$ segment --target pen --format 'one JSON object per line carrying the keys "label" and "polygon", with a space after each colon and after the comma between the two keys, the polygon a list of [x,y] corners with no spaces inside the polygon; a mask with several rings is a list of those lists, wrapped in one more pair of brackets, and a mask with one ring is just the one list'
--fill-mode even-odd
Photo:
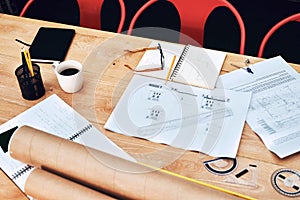
{"label": "pen", "polygon": [[27,70],[29,70],[27,64],[27,60],[25,55],[25,51],[24,47],[22,47],[21,52],[21,59],[23,67],[23,69],[26,75],[27,74],[28,74],[29,71]]}
{"label": "pen", "polygon": [[21,60],[23,65],[27,65],[27,62],[25,56],[24,50],[22,47],[21,54]]}
{"label": "pen", "polygon": [[241,67],[232,63],[230,63],[231,65],[237,68],[241,68],[245,70],[249,73],[254,74],[250,67],[245,67],[247,68]]}
{"label": "pen", "polygon": [[24,42],[18,39],[15,39],[16,41],[24,45],[29,46],[31,45],[29,44]]}

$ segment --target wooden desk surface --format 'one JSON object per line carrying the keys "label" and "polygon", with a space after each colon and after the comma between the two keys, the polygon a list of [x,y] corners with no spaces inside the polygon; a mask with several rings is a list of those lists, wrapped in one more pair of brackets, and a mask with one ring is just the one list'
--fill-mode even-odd
{"label": "wooden desk surface", "polygon": [[[125,36],[107,32],[35,20],[0,14],[0,120],[0,124],[4,123],[47,97],[55,93],[100,129],[113,141],[140,161],[150,160],[173,172],[189,177],[200,180],[259,199],[288,199],[275,191],[271,185],[270,178],[274,170],[281,168],[291,168],[300,170],[299,153],[295,154],[284,159],[280,159],[268,150],[257,135],[245,124],[237,157],[238,161],[237,172],[252,164],[257,164],[257,187],[236,184],[230,184],[225,182],[223,177],[211,174],[204,167],[202,162],[213,158],[197,152],[185,151],[140,139],[125,136],[104,130],[103,126],[133,74],[123,67],[125,63],[135,66],[141,57],[141,53],[113,58],[119,53],[118,47],[146,47],[151,40],[141,38]],[[14,73],[15,68],[21,64],[20,55],[21,45],[15,41],[16,38],[26,42],[31,43],[40,26],[55,27],[70,27],[76,29],[75,37],[66,59],[74,59],[84,64],[84,73],[85,83],[84,87],[80,92],[73,95],[65,93],[60,89],[53,71],[49,64],[42,64],[42,75],[47,95],[36,101],[23,100]],[[0,171],[0,199],[26,199],[25,195],[14,185],[4,173]],[[222,74],[237,68],[230,66],[230,62],[241,63],[248,57],[253,63],[263,60],[258,58],[228,53],[222,69]],[[214,194],[203,194],[204,199],[214,199]],[[300,65],[292,65],[296,70],[300,71]],[[107,44],[114,47],[107,51]],[[97,73],[93,71],[95,67],[100,69]],[[223,199],[231,199],[231,196],[224,196]]]}

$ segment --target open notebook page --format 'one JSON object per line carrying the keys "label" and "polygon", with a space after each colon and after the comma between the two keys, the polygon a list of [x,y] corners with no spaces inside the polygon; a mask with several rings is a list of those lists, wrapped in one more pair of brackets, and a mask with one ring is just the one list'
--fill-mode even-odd
{"label": "open notebook page", "polygon": [[[165,65],[164,69],[159,71],[143,72],[137,72],[138,74],[148,76],[165,80],[167,79],[171,81],[183,83],[183,84],[212,89],[214,88],[226,56],[225,52],[207,49],[190,45],[184,46],[186,45],[164,42],[153,41],[150,45],[150,47],[158,46],[158,42],[161,45],[165,60]],[[160,54],[159,50],[147,50],[140,61],[136,68],[137,70],[160,67],[161,65],[160,58]],[[176,60],[172,66],[172,61],[174,56],[176,56]],[[168,78],[169,70],[171,71],[170,75]]]}

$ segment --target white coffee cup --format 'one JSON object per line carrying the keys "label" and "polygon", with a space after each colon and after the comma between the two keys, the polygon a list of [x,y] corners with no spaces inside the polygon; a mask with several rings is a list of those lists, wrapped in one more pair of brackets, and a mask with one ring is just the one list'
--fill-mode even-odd
{"label": "white coffee cup", "polygon": [[53,65],[54,70],[58,80],[59,84],[62,89],[63,90],[68,93],[74,93],[78,91],[82,88],[83,84],[83,79],[82,64],[77,61],[73,60],[65,60],[67,61],[59,62],[54,62]]}

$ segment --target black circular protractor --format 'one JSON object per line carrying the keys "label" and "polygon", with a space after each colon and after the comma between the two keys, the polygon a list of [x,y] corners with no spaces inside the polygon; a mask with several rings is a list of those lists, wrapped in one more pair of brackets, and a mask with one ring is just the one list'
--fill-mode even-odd
{"label": "black circular protractor", "polygon": [[279,169],[273,172],[271,179],[271,182],[275,190],[281,194],[285,196],[292,197],[296,197],[300,196],[300,173],[297,171],[292,169],[288,169],[284,168],[285,169]]}

